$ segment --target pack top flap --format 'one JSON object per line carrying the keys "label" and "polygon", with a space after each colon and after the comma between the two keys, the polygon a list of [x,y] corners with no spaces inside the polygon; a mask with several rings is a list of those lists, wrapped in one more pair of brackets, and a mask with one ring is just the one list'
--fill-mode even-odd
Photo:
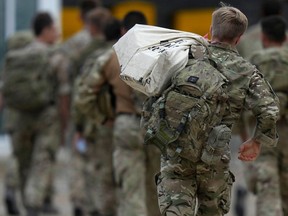
{"label": "pack top flap", "polygon": [[197,46],[202,47],[203,52],[206,52],[206,47],[209,43],[202,36],[192,33],[175,30],[153,26],[137,24],[132,28],[113,46],[119,61],[121,69],[120,78],[133,88],[149,96],[159,95],[166,88],[169,83],[171,76],[184,68],[188,61],[189,51],[193,53],[200,50],[198,49],[193,49]]}

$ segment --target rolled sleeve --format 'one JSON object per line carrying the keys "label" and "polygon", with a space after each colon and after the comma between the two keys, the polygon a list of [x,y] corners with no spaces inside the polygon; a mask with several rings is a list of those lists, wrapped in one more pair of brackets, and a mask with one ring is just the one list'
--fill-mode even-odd
{"label": "rolled sleeve", "polygon": [[246,100],[247,105],[252,111],[257,120],[254,136],[253,138],[262,144],[268,147],[272,147],[276,145],[278,141],[278,136],[276,128],[276,123],[279,118],[279,101],[276,95],[269,84],[259,73],[255,72],[252,76],[250,84],[248,96]]}
{"label": "rolled sleeve", "polygon": [[70,64],[70,60],[64,55],[60,53],[53,55],[53,57],[51,59],[51,63],[53,67],[56,74],[57,79],[58,83],[57,88],[57,94],[60,95],[69,95],[71,92],[71,85],[69,71]]}
{"label": "rolled sleeve", "polygon": [[263,133],[257,128],[254,134],[253,139],[258,142],[265,146],[270,147],[275,147],[277,145],[278,141],[279,138],[277,132],[276,134],[276,138],[272,138],[268,136]]}

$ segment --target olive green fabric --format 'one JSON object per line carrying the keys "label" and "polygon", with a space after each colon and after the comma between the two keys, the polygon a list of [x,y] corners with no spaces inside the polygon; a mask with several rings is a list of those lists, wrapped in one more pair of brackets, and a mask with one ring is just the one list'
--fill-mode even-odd
{"label": "olive green fabric", "polygon": [[[223,104],[226,104],[227,97],[225,91],[226,79],[216,68],[212,66],[208,60],[199,60],[191,59],[188,64],[188,66],[176,75],[172,80],[172,85],[164,93],[153,105],[154,108],[151,116],[146,119],[149,119],[145,125],[147,132],[145,138],[146,144],[156,144],[161,150],[163,154],[166,154],[166,149],[168,145],[176,141],[181,133],[189,134],[190,139],[201,138],[200,141],[192,140],[198,147],[191,152],[196,158],[202,148],[201,143],[206,140],[209,133],[214,126],[220,123],[221,117],[224,113]],[[187,156],[191,158],[191,155]]]}
{"label": "olive green fabric", "polygon": [[6,103],[9,108],[13,108],[17,110],[24,111],[36,111],[41,110],[47,106],[48,104],[52,102],[53,94],[53,82],[51,77],[51,69],[49,61],[50,50],[45,50],[41,51],[32,49],[28,47],[28,48],[21,49],[8,52],[7,56],[5,60],[3,79],[3,85],[2,92]]}

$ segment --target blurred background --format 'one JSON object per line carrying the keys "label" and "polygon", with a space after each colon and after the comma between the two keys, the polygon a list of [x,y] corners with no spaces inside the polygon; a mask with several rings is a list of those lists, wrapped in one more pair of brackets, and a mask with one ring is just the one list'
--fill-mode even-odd
{"label": "blurred background", "polygon": [[[217,0],[203,0],[199,1],[187,0],[150,0],[145,1],[131,0],[102,0],[102,5],[110,9],[116,18],[122,19],[126,13],[132,10],[137,10],[142,12],[146,15],[149,24],[164,27],[194,32],[204,36],[209,30],[211,18],[211,14],[221,1]],[[56,21],[62,35],[60,40],[64,41],[82,28],[78,5],[80,0],[0,0],[0,65],[3,60],[6,50],[6,39],[17,31],[29,29],[32,17],[39,11],[49,11]],[[224,2],[238,8],[245,13],[249,21],[249,26],[259,22],[261,15],[261,0],[226,0]],[[3,161],[8,158],[11,152],[9,141],[9,137],[4,135],[1,128],[2,122],[0,112],[0,181],[1,183],[5,172]],[[65,182],[65,173],[58,169],[59,173],[57,184],[59,194],[57,198],[61,204],[62,208],[67,210],[64,216],[69,215],[69,204],[67,190],[67,186]],[[241,165],[237,159],[237,151],[238,147],[241,142],[239,137],[235,136],[232,144],[234,155],[234,159],[231,164],[232,169],[237,179],[236,186],[245,187]],[[255,199],[251,193],[245,201],[247,207],[244,216],[254,216],[255,209],[254,205]],[[286,19],[288,18],[288,2],[284,4],[283,14]],[[4,211],[0,201],[0,216],[2,216]],[[232,207],[230,215],[236,215]],[[4,192],[2,184],[0,188],[0,193]],[[65,156],[62,157],[63,161],[65,161]]]}
{"label": "blurred background", "polygon": [[[102,3],[105,7],[109,8],[117,18],[122,19],[127,12],[131,10],[140,10],[147,16],[149,24],[172,28],[181,30],[190,31],[203,35],[207,33],[209,29],[211,16],[211,12],[218,6],[220,1],[216,0],[203,0],[199,1],[187,0],[150,0],[145,1],[131,0],[103,0]],[[0,62],[5,52],[5,40],[16,31],[27,29],[29,28],[31,19],[37,11],[49,11],[57,21],[62,34],[63,41],[81,28],[81,23],[79,17],[78,4],[80,0],[0,0]],[[246,14],[249,20],[249,25],[255,24],[259,19],[261,15],[261,0],[255,0],[251,1],[247,0],[226,0],[224,2],[238,8]],[[288,17],[287,8],[287,4],[285,4],[284,15]]]}

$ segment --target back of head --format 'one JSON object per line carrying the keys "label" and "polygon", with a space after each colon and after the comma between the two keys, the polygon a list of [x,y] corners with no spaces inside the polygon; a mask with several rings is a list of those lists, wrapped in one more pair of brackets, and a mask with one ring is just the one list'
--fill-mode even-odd
{"label": "back of head", "polygon": [[147,20],[145,16],[142,12],[138,11],[130,11],[130,12],[126,14],[122,22],[122,27],[127,31],[132,28],[135,24],[147,24]]}
{"label": "back of head", "polygon": [[232,41],[236,38],[241,36],[246,30],[248,25],[248,20],[246,16],[238,9],[234,7],[223,5],[219,9],[215,10],[212,15],[212,37],[216,38],[221,41],[231,42]]}
{"label": "back of head", "polygon": [[97,28],[97,30],[103,33],[105,29],[107,24],[110,22],[111,22],[112,18],[113,18],[110,11],[107,9],[100,7],[101,8],[97,8],[89,12],[87,16],[87,23],[95,28]]}
{"label": "back of head", "polygon": [[48,27],[52,26],[54,22],[50,14],[46,12],[41,12],[37,14],[36,14],[32,22],[32,26],[34,34],[36,37],[42,34],[43,30]]}
{"label": "back of head", "polygon": [[262,7],[262,17],[265,17],[273,15],[280,15],[282,12],[282,6],[280,0],[263,0]]}
{"label": "back of head", "polygon": [[274,15],[276,16],[270,16],[262,19],[261,23],[262,33],[270,40],[274,42],[282,43],[283,42],[286,40],[286,29],[287,25],[285,19],[280,16]]}
{"label": "back of head", "polygon": [[81,16],[84,21],[86,21],[86,17],[90,11],[91,11],[96,8],[100,6],[100,2],[95,0],[82,0],[79,5],[80,9]]}
{"label": "back of head", "polygon": [[107,41],[109,41],[118,40],[121,36],[121,22],[118,20],[114,18],[115,19],[113,19],[105,26],[104,30],[104,34]]}

